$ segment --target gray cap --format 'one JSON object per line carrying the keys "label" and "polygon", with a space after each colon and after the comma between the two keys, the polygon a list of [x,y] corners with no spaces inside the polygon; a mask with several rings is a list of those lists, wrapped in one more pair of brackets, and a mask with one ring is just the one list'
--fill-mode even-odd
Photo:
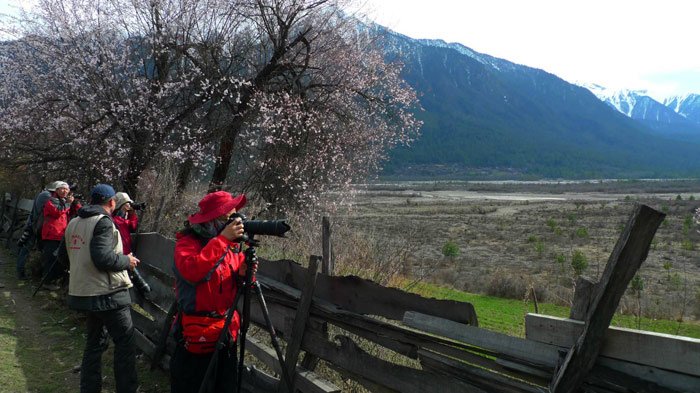
{"label": "gray cap", "polygon": [[116,205],[115,209],[118,210],[125,204],[128,203],[134,203],[134,201],[130,198],[128,194],[124,192],[117,192],[116,195]]}
{"label": "gray cap", "polygon": [[45,189],[48,191],[54,192],[58,186],[59,183],[63,183],[60,181],[54,181],[46,185]]}

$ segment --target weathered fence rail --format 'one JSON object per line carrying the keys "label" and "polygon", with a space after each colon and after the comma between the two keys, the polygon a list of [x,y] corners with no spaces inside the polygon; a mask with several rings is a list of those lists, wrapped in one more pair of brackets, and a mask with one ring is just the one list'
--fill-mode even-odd
{"label": "weathered fence rail", "polygon": [[[470,303],[429,299],[352,276],[333,276],[329,236],[324,236],[324,257],[311,257],[308,269],[290,260],[271,261],[261,260],[258,274],[273,325],[287,345],[285,367],[294,380],[295,390],[302,392],[339,392],[339,388],[313,373],[319,362],[375,392],[578,392],[700,392],[700,340],[610,327],[610,319],[629,281],[646,257],[652,237],[663,215],[644,206],[638,206],[633,213],[611,256],[599,283],[582,281],[577,286],[571,320],[534,314],[526,315],[526,338],[514,337],[479,328],[477,314]],[[142,259],[141,272],[153,289],[147,300],[134,293],[141,307],[135,307],[132,313],[138,336],[138,345],[145,354],[152,356],[163,331],[169,325],[168,312],[173,302],[172,273],[174,242],[154,232],[135,236],[135,253]],[[278,378],[254,368],[248,368],[243,376],[247,390],[258,392],[276,392],[285,390]],[[276,353],[259,338],[247,337],[247,350],[277,375],[282,373]],[[7,222],[20,205],[15,199],[5,197],[1,215]],[[265,327],[264,317],[254,297],[250,321]],[[174,345],[170,336],[161,366],[166,367]],[[329,223],[324,220],[324,233],[329,234]],[[321,262],[323,273],[317,271]]]}

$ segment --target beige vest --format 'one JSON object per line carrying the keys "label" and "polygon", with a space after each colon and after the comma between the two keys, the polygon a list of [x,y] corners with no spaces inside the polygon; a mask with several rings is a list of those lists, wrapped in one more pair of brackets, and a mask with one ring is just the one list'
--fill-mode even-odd
{"label": "beige vest", "polygon": [[[72,220],[67,227],[65,234],[66,247],[70,263],[69,290],[69,296],[96,296],[110,294],[133,286],[126,270],[118,271],[103,271],[96,268],[93,262],[90,252],[90,245],[97,222],[106,215],[100,214],[86,218],[79,217]],[[114,241],[114,252],[122,255],[122,240],[118,231],[112,222]]]}

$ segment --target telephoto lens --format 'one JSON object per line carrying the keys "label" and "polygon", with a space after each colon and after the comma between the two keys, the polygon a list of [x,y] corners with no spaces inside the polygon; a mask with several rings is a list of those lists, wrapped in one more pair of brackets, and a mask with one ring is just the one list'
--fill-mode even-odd
{"label": "telephoto lens", "polygon": [[147,294],[152,290],[150,286],[141,275],[137,268],[135,268],[129,272],[130,279],[137,290],[140,294],[145,296]]}

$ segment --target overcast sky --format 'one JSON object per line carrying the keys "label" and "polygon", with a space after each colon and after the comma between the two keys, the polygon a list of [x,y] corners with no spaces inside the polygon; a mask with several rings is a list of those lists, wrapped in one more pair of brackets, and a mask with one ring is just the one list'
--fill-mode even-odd
{"label": "overcast sky", "polygon": [[[656,98],[673,94],[700,93],[700,0],[358,0],[363,13],[379,23],[413,38],[439,38],[449,42],[458,42],[474,50],[521,64],[543,69],[571,82],[597,83],[609,88],[645,89]],[[0,13],[10,10],[10,5],[34,2],[36,0],[0,0]]]}
{"label": "overcast sky", "polygon": [[371,19],[396,31],[414,38],[439,38],[449,42],[458,42],[474,50],[517,63],[545,70],[571,82],[579,81],[598,84],[611,88],[647,89],[654,97],[691,92],[700,93],[700,1],[694,0],[361,0],[364,10]]}

